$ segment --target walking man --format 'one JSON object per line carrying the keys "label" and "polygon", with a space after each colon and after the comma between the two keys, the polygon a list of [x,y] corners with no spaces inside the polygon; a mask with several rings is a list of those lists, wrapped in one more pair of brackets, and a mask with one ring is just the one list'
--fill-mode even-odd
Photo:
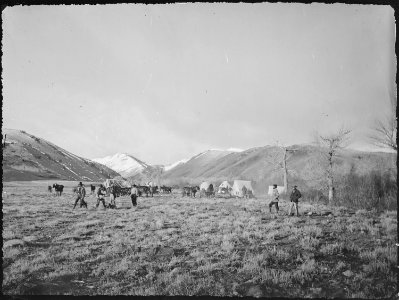
{"label": "walking man", "polygon": [[137,202],[138,190],[135,184],[134,184],[132,188],[131,189],[131,198],[132,204],[134,207],[137,206]]}
{"label": "walking man", "polygon": [[78,187],[76,189],[77,198],[76,198],[73,209],[75,209],[76,206],[79,200],[80,200],[80,208],[84,207],[83,206],[87,208],[87,204],[84,200],[86,193],[85,189],[81,181],[78,185]]}
{"label": "walking man", "polygon": [[106,190],[104,186],[101,183],[100,186],[97,191],[97,202],[96,207],[97,209],[100,203],[101,201],[104,207],[105,208],[106,208],[105,201]]}
{"label": "walking man", "polygon": [[269,205],[269,210],[271,214],[271,212],[272,206],[275,205],[277,213],[279,212],[279,208],[278,204],[279,198],[279,193],[277,189],[277,185],[275,183],[273,186],[272,199]]}
{"label": "walking man", "polygon": [[292,192],[290,196],[290,200],[291,202],[289,212],[289,216],[291,216],[291,212],[293,207],[295,207],[296,215],[297,216],[299,216],[298,208],[298,204],[299,198],[303,197],[302,196],[299,190],[297,190],[297,186],[295,185],[293,188]]}

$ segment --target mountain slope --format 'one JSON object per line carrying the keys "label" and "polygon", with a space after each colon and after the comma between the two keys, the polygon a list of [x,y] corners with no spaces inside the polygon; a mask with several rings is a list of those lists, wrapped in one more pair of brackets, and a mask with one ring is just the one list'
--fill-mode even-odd
{"label": "mountain slope", "polygon": [[173,169],[179,165],[186,163],[189,159],[184,159],[180,160],[174,163],[164,166],[164,171],[169,171]]}
{"label": "mountain slope", "polygon": [[165,171],[165,177],[172,178],[178,178],[182,177],[195,178],[200,177],[204,175],[211,170],[218,164],[218,160],[224,157],[238,152],[223,150],[218,150],[214,149],[212,150],[208,150],[197,155],[193,157],[184,163],[182,163],[171,169]]}
{"label": "mountain slope", "polygon": [[107,178],[118,176],[119,174],[105,166],[87,159],[82,158],[71,153],[45,140],[29,134],[23,131],[10,129],[3,129],[3,134],[7,134],[6,141],[6,146],[3,150],[3,181],[34,180],[54,179],[65,180],[88,181],[101,181]]}
{"label": "mountain slope", "polygon": [[[225,180],[243,179],[253,181],[255,190],[264,192],[268,185],[275,183],[279,185],[283,185],[283,172],[273,163],[280,150],[276,147],[266,146],[262,147],[252,148],[241,152],[221,153],[217,153],[210,151],[199,154],[187,162],[179,165],[169,171],[165,172],[163,177],[165,183],[172,184],[178,184],[187,183],[198,184],[204,181],[211,181],[217,184]],[[289,155],[287,162],[289,173],[289,182],[311,187],[322,186],[324,178],[324,165],[327,161],[321,157],[317,147],[310,145],[292,145],[298,150]],[[336,174],[340,175],[347,174],[352,170],[359,175],[369,174],[372,170],[379,170],[383,171],[388,170],[392,171],[396,170],[395,160],[396,154],[380,152],[366,152],[344,149],[340,153],[336,160]]]}
{"label": "mountain slope", "polygon": [[119,173],[125,178],[134,176],[140,173],[148,167],[148,165],[140,160],[131,155],[123,153],[116,153],[115,155],[109,156],[102,158],[97,158],[92,160],[99,163],[100,163]]}

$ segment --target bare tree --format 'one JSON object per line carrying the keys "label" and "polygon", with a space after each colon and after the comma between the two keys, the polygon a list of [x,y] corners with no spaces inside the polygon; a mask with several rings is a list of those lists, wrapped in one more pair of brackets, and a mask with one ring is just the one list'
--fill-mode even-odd
{"label": "bare tree", "polygon": [[370,138],[373,144],[379,147],[388,148],[397,151],[397,143],[396,139],[397,131],[397,121],[396,116],[397,100],[397,96],[392,92],[390,92],[390,111],[383,119],[377,120],[372,128],[373,132]]}
{"label": "bare tree", "polygon": [[337,133],[333,133],[326,135],[321,135],[318,133],[316,133],[315,139],[320,148],[320,152],[327,161],[326,172],[328,189],[329,193],[328,194],[329,203],[331,206],[334,202],[335,193],[334,180],[334,167],[339,150],[344,148],[348,145],[349,139],[349,135],[352,131],[342,126]]}
{"label": "bare tree", "polygon": [[276,144],[278,151],[271,156],[266,159],[266,162],[270,164],[274,165],[274,167],[273,171],[275,171],[279,169],[281,169],[283,173],[283,178],[285,193],[287,193],[288,189],[288,176],[289,170],[287,164],[287,160],[292,156],[288,154],[290,154],[298,150],[298,149],[289,148],[289,147],[282,145],[278,145],[278,143]]}

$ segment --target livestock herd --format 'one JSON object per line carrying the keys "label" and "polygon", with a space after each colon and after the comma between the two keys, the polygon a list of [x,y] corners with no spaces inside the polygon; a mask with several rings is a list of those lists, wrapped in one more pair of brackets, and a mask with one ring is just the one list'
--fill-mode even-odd
{"label": "livestock herd", "polygon": [[[216,192],[214,186],[210,184],[203,186],[203,184],[200,186],[185,186],[180,188],[182,197],[196,197],[197,192],[200,197],[221,197],[225,196],[232,197],[231,188],[220,187],[218,192]],[[159,187],[158,186],[144,185],[137,185],[138,192],[138,196],[141,197],[145,195],[147,197],[151,196],[152,197],[156,194],[171,194],[173,188],[164,185]],[[130,195],[131,187],[122,187],[115,184],[116,190],[116,197]],[[52,186],[48,185],[48,192],[52,193],[54,188],[55,195],[60,197],[65,186],[56,183]],[[244,198],[251,198],[253,197],[251,189],[247,192],[247,190],[244,186],[243,190],[243,194]],[[94,194],[96,189],[96,185],[90,184],[90,190],[91,194]],[[107,194],[111,193],[110,192],[110,185],[107,189]],[[73,191],[77,190],[75,187]]]}
{"label": "livestock herd", "polygon": [[[158,186],[140,186],[142,185],[138,186],[137,187],[139,194],[139,196],[144,196],[144,194],[147,198],[149,196],[153,197],[154,194],[158,194],[160,193],[164,194],[168,194],[172,193],[172,187],[163,186],[162,185],[158,191]],[[49,193],[53,193],[53,189],[54,191],[56,196],[61,196],[62,193],[64,188],[64,185],[60,185],[60,184],[55,183],[51,186],[50,184],[47,189]],[[130,195],[130,192],[131,188],[129,187],[122,187],[115,185],[117,193],[116,191],[117,196],[123,196]],[[91,194],[94,194],[96,189],[96,185],[90,184],[90,188]],[[109,194],[110,188],[108,186],[107,191]],[[74,187],[73,191],[77,190]]]}

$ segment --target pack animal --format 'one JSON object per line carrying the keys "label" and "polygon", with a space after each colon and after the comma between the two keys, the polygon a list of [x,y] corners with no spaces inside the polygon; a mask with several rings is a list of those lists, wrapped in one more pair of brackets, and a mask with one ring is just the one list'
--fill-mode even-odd
{"label": "pack animal", "polygon": [[146,196],[147,198],[150,192],[150,187],[146,186],[138,186],[137,189],[138,189],[138,193],[140,197],[144,194],[146,194]]}
{"label": "pack animal", "polygon": [[196,194],[199,190],[200,189],[199,186],[185,186],[187,187],[183,187],[182,194],[183,198],[184,196],[195,197]]}
{"label": "pack animal", "polygon": [[163,185],[160,189],[162,193],[171,193],[172,191],[172,187],[168,187]]}
{"label": "pack animal", "polygon": [[63,185],[59,185],[56,183],[52,185],[54,186],[53,187],[56,193],[56,195],[61,196],[63,191],[64,186]]}

